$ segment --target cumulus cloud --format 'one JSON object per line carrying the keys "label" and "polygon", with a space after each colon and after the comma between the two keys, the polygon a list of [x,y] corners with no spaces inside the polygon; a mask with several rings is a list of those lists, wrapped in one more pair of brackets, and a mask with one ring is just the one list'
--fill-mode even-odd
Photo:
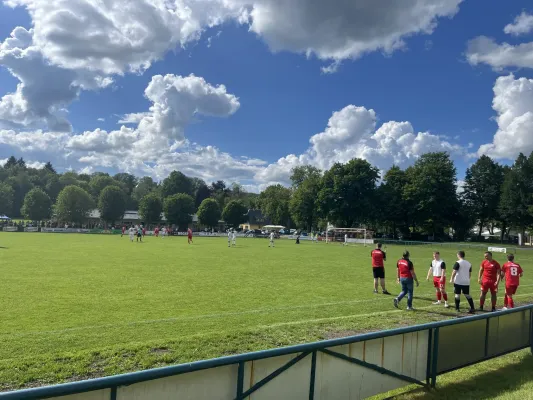
{"label": "cumulus cloud", "polygon": [[[498,43],[492,38],[484,36],[479,36],[468,42],[467,46],[466,55],[467,60],[471,65],[486,64],[497,70],[501,70],[508,67],[529,68],[533,68],[533,42],[528,42],[515,45],[507,43]],[[524,12],[515,18],[514,22],[505,26],[504,31],[505,33],[517,36],[533,31],[533,16]]]}
{"label": "cumulus cloud", "polygon": [[526,12],[522,12],[519,16],[517,16],[513,22],[509,24],[504,27],[504,33],[517,36],[521,35],[526,34],[533,31],[533,15]]}
{"label": "cumulus cloud", "polygon": [[332,60],[354,59],[367,52],[382,51],[389,53],[405,45],[404,38],[416,34],[431,34],[435,28],[439,17],[453,17],[458,11],[458,7],[462,0],[406,0],[400,1],[378,0],[334,0],[330,1],[298,0],[288,1],[282,0],[228,0],[232,3],[248,5],[248,19],[250,30],[261,36],[273,51],[281,51],[285,50],[309,55],[314,53],[319,59]]}
{"label": "cumulus cloud", "polygon": [[512,75],[499,77],[494,85],[494,89],[493,109],[497,112],[496,120],[498,128],[492,142],[481,146],[478,151],[478,155],[486,154],[492,157],[497,158],[513,159],[521,152],[528,154],[533,150],[533,79],[521,78],[517,79]]}
{"label": "cumulus cloud", "polygon": [[365,159],[383,171],[394,165],[405,167],[413,163],[422,154],[435,151],[445,151],[454,156],[461,157],[467,155],[464,147],[441,139],[439,136],[426,132],[416,133],[409,122],[390,121],[383,124],[376,130],[377,117],[375,111],[371,109],[350,105],[332,114],[324,131],[315,135],[310,138],[310,146],[305,153],[298,155],[289,155],[266,167],[256,174],[256,179],[260,181],[288,183],[291,171],[293,167],[309,164],[322,169],[328,169],[336,162],[344,163],[354,158]]}

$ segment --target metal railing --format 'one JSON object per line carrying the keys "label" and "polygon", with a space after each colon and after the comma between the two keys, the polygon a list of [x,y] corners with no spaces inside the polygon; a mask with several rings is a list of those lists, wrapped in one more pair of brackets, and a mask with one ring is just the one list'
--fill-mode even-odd
{"label": "metal railing", "polygon": [[[146,382],[229,366],[235,367],[236,373],[228,375],[233,382],[231,387],[234,394],[226,398],[245,399],[288,371],[303,360],[307,360],[309,369],[306,382],[309,399],[314,399],[318,383],[324,385],[325,377],[319,382],[317,375],[317,359],[324,356],[340,360],[380,375],[384,375],[407,384],[418,384],[422,386],[435,386],[438,375],[512,352],[530,347],[533,353],[533,304],[509,310],[371,333],[232,356],[137,372],[46,387],[28,389],[12,392],[0,393],[0,400],[23,400],[52,398],[101,390],[107,391],[99,397],[114,400],[118,398],[128,398],[128,394],[121,395],[122,389],[135,390],[130,386]],[[421,342],[417,342],[418,349],[417,357],[423,356],[418,369],[423,368],[425,372],[425,379],[419,379],[410,374],[368,360],[368,354],[361,357],[343,353],[339,350],[340,346],[375,343],[377,339],[382,339],[381,357],[385,357],[385,345],[390,345],[395,338],[401,336],[403,353],[406,335],[416,333]],[[293,356],[287,363],[285,358],[281,365],[254,383],[253,362],[270,359],[282,360],[283,356]],[[245,381],[245,370],[249,369],[251,361],[251,378]],[[147,394],[144,387],[145,398],[158,399]],[[281,393],[277,392],[278,398],[285,398]],[[211,398],[191,396],[182,398]],[[406,363],[402,352],[401,363]],[[322,363],[321,374],[325,367]]]}

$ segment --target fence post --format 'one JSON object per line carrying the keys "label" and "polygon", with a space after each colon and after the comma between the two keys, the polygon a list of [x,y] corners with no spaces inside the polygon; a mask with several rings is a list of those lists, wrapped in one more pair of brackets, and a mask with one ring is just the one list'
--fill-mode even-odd
{"label": "fence post", "polygon": [[240,361],[238,365],[237,387],[236,399],[238,400],[242,400],[243,393],[244,389],[244,362]]}
{"label": "fence post", "polygon": [[316,371],[316,367],[317,351],[313,351],[312,356],[311,364],[310,385],[309,396],[309,400],[314,400],[315,384]]}
{"label": "fence post", "polygon": [[432,366],[431,371],[431,387],[435,388],[436,384],[437,372],[438,359],[439,337],[439,328],[436,328],[434,333],[433,344],[433,349],[431,359]]}
{"label": "fence post", "polygon": [[530,310],[530,345],[531,351],[533,354],[533,308],[531,309]]}
{"label": "fence post", "polygon": [[485,339],[484,356],[485,358],[488,357],[489,336],[490,322],[491,318],[490,317],[486,319],[486,326]]}
{"label": "fence post", "polygon": [[117,387],[112,387],[110,393],[110,400],[116,400],[117,398]]}
{"label": "fence post", "polygon": [[432,357],[432,352],[433,346],[432,342],[433,336],[433,329],[430,328],[428,332],[428,347],[427,356],[426,377],[426,383],[429,387],[430,384],[431,372],[432,365],[431,363]]}

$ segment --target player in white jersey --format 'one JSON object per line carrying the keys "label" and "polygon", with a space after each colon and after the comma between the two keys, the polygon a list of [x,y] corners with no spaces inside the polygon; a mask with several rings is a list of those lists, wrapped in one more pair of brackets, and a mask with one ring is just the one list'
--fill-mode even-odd
{"label": "player in white jersey", "polygon": [[228,247],[231,247],[232,234],[232,230],[230,230],[232,229],[228,230]]}
{"label": "player in white jersey", "polygon": [[234,229],[232,232],[232,245],[235,246],[236,246],[236,243],[237,233]]}
{"label": "player in white jersey", "polygon": [[344,246],[347,246],[348,242],[348,237],[346,233],[344,236]]}
{"label": "player in white jersey", "polygon": [[445,289],[446,279],[446,265],[444,260],[440,259],[440,252],[437,251],[433,253],[433,259],[430,266],[427,276],[427,280],[429,281],[431,274],[433,277],[433,283],[436,290],[436,294],[437,300],[433,305],[441,305],[441,299],[443,299],[445,308],[449,308],[448,301],[448,297]]}
{"label": "player in white jersey", "polygon": [[272,248],[275,247],[274,242],[275,236],[274,232],[271,232],[269,237],[269,239],[270,237],[269,248],[272,247]]}
{"label": "player in white jersey", "polygon": [[131,242],[133,242],[134,241],[135,229],[133,226],[130,226],[129,231],[129,237]]}
{"label": "player in white jersey", "polygon": [[164,238],[166,236],[167,230],[166,226],[163,226],[162,230],[161,231],[161,237]]}
{"label": "player in white jersey", "polygon": [[460,311],[460,296],[461,292],[464,294],[470,306],[469,314],[474,314],[475,310],[473,300],[469,293],[470,289],[470,281],[471,277],[472,267],[471,263],[464,259],[465,257],[465,252],[460,250],[457,254],[458,260],[454,265],[450,283],[454,283],[455,305],[456,311]]}

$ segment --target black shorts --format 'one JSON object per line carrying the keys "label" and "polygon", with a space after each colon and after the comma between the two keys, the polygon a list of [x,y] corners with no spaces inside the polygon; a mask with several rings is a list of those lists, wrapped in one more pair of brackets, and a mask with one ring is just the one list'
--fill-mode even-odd
{"label": "black shorts", "polygon": [[465,295],[469,295],[470,287],[469,285],[462,285],[454,284],[454,294],[460,295],[461,293],[461,292]]}
{"label": "black shorts", "polygon": [[375,279],[381,278],[382,279],[386,278],[385,277],[385,272],[384,267],[373,267],[373,275]]}

